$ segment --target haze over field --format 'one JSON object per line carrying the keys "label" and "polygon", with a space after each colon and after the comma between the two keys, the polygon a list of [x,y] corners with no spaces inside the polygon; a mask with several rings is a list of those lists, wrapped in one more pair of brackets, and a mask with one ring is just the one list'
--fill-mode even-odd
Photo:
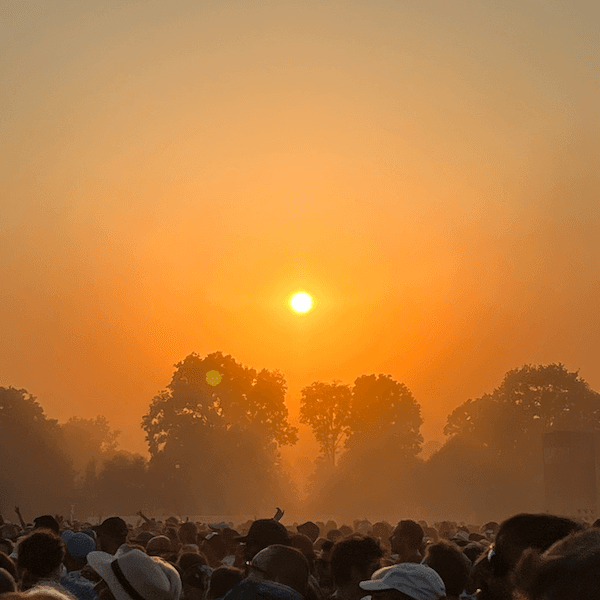
{"label": "haze over field", "polygon": [[[153,397],[170,382],[176,364],[192,352],[204,355],[219,350],[254,368],[279,369],[287,379],[289,412],[297,419],[301,389],[316,380],[352,382],[362,374],[388,373],[409,388],[421,406],[424,440],[441,440],[448,413],[466,400],[492,390],[511,367],[560,361],[600,390],[600,168],[599,6],[597,2],[465,1],[191,2],[94,2],[5,0],[0,7],[2,180],[0,240],[0,385],[28,389],[54,419],[103,415],[121,432],[120,446],[139,453],[148,450],[139,424]],[[289,296],[299,289],[314,295],[314,310],[300,316],[289,309]],[[317,454],[306,427],[288,457]]]}

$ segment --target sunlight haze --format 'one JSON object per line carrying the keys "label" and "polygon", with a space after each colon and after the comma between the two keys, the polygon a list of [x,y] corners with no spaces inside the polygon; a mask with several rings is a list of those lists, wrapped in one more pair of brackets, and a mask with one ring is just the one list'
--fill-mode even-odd
{"label": "sunlight haze", "polygon": [[[7,0],[1,4],[2,216],[0,222],[0,385],[27,389],[53,418],[106,416],[124,449],[147,452],[140,423],[153,397],[168,385],[176,364],[189,354],[220,351],[253,368],[279,369],[288,381],[288,407],[296,423],[300,390],[316,380],[351,383],[362,374],[387,373],[407,386],[421,406],[424,441],[442,441],[447,415],[460,403],[493,390],[508,370],[529,363],[561,362],[600,389],[600,169],[598,2],[468,1],[193,1],[35,2]],[[302,319],[289,308],[290,294],[307,289],[319,305]],[[302,427],[300,443],[284,455],[316,457],[308,428]]]}

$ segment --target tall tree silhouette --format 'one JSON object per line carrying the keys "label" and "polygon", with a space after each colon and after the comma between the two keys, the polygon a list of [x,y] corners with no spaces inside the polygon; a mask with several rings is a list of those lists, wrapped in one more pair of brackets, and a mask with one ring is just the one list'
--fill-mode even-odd
{"label": "tall tree silhouette", "polygon": [[335,467],[337,453],[343,441],[350,431],[351,409],[352,403],[352,393],[349,385],[345,385],[338,381],[331,383],[315,382],[302,389],[300,404],[300,422],[307,424],[311,427],[326,461]]}
{"label": "tall tree silhouette", "polygon": [[[297,429],[289,424],[285,396],[288,387],[281,373],[264,369],[260,371],[241,365],[231,356],[216,352],[203,357],[192,353],[177,365],[171,381],[165,390],[155,396],[142,422],[151,455],[151,470],[165,482],[165,492],[184,485],[191,508],[240,510],[242,505],[248,509],[270,488],[278,460],[278,446],[297,442]],[[183,502],[180,494],[172,493],[172,502]],[[210,481],[212,486],[200,485],[200,481]],[[245,490],[244,495],[238,490],[243,486]]]}
{"label": "tall tree silhouette", "polygon": [[0,387],[0,479],[0,510],[12,509],[16,503],[25,511],[46,511],[66,512],[73,497],[73,472],[71,464],[62,447],[62,437],[57,421],[48,418],[36,398],[23,389]]}

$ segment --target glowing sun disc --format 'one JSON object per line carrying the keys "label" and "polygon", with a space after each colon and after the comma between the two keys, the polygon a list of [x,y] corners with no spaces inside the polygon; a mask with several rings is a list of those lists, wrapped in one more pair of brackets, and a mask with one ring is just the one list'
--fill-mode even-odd
{"label": "glowing sun disc", "polygon": [[309,311],[312,307],[313,303],[312,297],[308,294],[304,292],[299,292],[292,297],[290,301],[291,306],[295,312],[301,313],[305,313]]}

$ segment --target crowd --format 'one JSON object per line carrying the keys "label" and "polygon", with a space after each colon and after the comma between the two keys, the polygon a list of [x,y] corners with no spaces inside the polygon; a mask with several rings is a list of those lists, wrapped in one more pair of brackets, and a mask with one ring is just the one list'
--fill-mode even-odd
{"label": "crowd", "polygon": [[359,520],[338,526],[335,522],[307,522],[286,527],[281,522],[283,512],[278,509],[274,518],[239,523],[199,523],[170,517],[163,522],[148,518],[140,511],[137,526],[128,525],[121,517],[112,517],[95,526],[48,515],[39,516],[27,525],[17,508],[18,524],[0,519],[0,600],[245,600],[359,600],[367,596],[372,600],[429,600],[469,598],[484,600],[561,600],[600,598],[600,528],[562,517],[544,514],[519,514],[499,524],[494,521],[481,526],[442,522],[429,525],[425,521],[402,520],[394,526],[388,523]]}

